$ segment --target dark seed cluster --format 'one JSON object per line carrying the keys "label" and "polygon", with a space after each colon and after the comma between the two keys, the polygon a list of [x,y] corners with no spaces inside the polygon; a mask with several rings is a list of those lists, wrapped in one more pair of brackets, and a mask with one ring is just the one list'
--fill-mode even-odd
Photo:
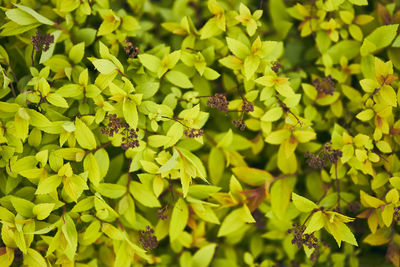
{"label": "dark seed cluster", "polygon": [[211,96],[208,98],[207,105],[211,107],[211,108],[215,108],[222,112],[228,112],[228,107],[229,103],[225,95],[223,94],[218,93],[213,96]]}
{"label": "dark seed cluster", "polygon": [[360,209],[360,202],[356,202],[358,201],[354,202],[348,204],[349,210],[350,212],[354,214],[358,213],[358,212]]}
{"label": "dark seed cluster", "polygon": [[119,118],[117,118],[116,114],[109,114],[108,117],[109,121],[106,127],[101,128],[101,132],[106,135],[112,137],[116,134],[119,134],[123,136],[122,138],[122,142],[121,147],[122,149],[126,150],[130,148],[134,148],[139,146],[139,140],[137,140],[138,136],[137,133],[140,129],[134,129],[130,128],[128,123],[122,123],[122,120]]}
{"label": "dark seed cluster", "polygon": [[292,226],[293,228],[288,230],[288,234],[293,234],[293,238],[291,242],[292,244],[297,246],[300,249],[304,245],[308,247],[310,249],[314,248],[314,252],[312,254],[310,258],[313,262],[317,259],[319,247],[319,243],[318,245],[319,240],[315,237],[313,233],[309,234],[304,234],[304,232],[306,228],[304,225],[299,226],[295,223],[293,223]]}
{"label": "dark seed cluster", "polygon": [[319,79],[318,78],[313,80],[313,82],[312,82],[318,92],[323,93],[329,95],[333,95],[334,91],[336,90],[333,78],[330,75],[326,77]]}
{"label": "dark seed cluster", "polygon": [[108,116],[109,122],[106,127],[101,128],[101,132],[104,134],[109,136],[113,138],[114,134],[118,133],[122,127],[122,123],[120,118],[117,118],[116,114],[109,114]]}
{"label": "dark seed cluster", "polygon": [[331,146],[331,142],[327,142],[329,143],[325,144],[318,154],[315,154],[308,152],[305,153],[304,157],[307,158],[307,164],[311,167],[315,169],[322,169],[327,166],[328,166],[329,161],[331,164],[336,164],[338,160],[342,157],[342,153],[343,152],[338,149],[332,149]]}
{"label": "dark seed cluster", "polygon": [[400,222],[400,206],[398,206],[394,208],[393,220],[397,222]]}
{"label": "dark seed cluster", "polygon": [[271,66],[272,71],[275,71],[273,72],[278,73],[281,67],[281,64],[277,61],[276,60],[273,64],[272,68]]}
{"label": "dark seed cluster", "polygon": [[307,159],[307,161],[306,161],[309,166],[315,169],[323,169],[325,166],[326,168],[327,163],[325,159],[326,158],[321,157],[320,154],[314,154],[308,151],[304,154],[305,159],[306,157]]}
{"label": "dark seed cluster", "polygon": [[246,124],[242,121],[244,120],[233,120],[233,122],[234,126],[238,128],[242,131],[244,131],[246,128]]}
{"label": "dark seed cluster", "polygon": [[184,135],[188,138],[195,138],[200,137],[204,134],[204,130],[203,129],[189,128],[185,130],[184,131]]}
{"label": "dark seed cluster", "polygon": [[127,45],[123,47],[126,54],[129,58],[133,58],[137,57],[137,56],[140,52],[139,48],[133,44],[133,43],[126,40],[123,42]]}
{"label": "dark seed cluster", "polygon": [[243,99],[242,110],[242,112],[246,112],[247,113],[252,112],[254,111],[254,107],[253,103],[252,103],[245,99]]}
{"label": "dark seed cluster", "polygon": [[39,51],[41,50],[46,51],[49,49],[50,44],[54,42],[54,36],[49,34],[40,35],[40,30],[37,30],[36,32],[36,36],[32,36],[31,38],[31,42],[33,46],[34,50]]}
{"label": "dark seed cluster", "polygon": [[314,248],[318,248],[318,240],[314,235],[313,233],[309,234],[304,234],[306,227],[305,225],[298,226],[296,223],[292,223],[293,228],[288,230],[288,234],[293,234],[293,238],[291,242],[293,244],[297,245],[298,248],[300,248],[304,245],[308,247],[310,249]]}
{"label": "dark seed cluster", "polygon": [[159,219],[164,220],[168,219],[168,214],[169,208],[168,204],[166,205],[157,211],[157,215]]}
{"label": "dark seed cluster", "polygon": [[139,241],[142,245],[144,249],[149,250],[151,250],[157,247],[158,243],[156,236],[154,236],[154,230],[149,227],[151,226],[146,226],[146,230],[143,230],[139,232]]}

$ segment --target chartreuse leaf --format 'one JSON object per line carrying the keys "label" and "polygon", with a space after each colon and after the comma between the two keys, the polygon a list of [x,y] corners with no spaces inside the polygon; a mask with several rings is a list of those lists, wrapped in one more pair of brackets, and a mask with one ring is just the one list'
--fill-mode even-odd
{"label": "chartreuse leaf", "polygon": [[221,187],[209,185],[199,184],[195,184],[191,186],[189,191],[189,195],[197,199],[204,199],[209,197],[213,194],[220,191],[221,189]]}
{"label": "chartreuse leaf", "polygon": [[248,55],[250,54],[250,50],[246,45],[239,41],[235,39],[228,37],[226,39],[229,50],[237,57],[241,59],[243,59]]}
{"label": "chartreuse leaf", "polygon": [[270,194],[271,198],[271,205],[273,213],[281,220],[284,219],[286,213],[289,206],[291,194],[291,189],[289,185],[286,180],[280,179],[282,180],[278,180],[272,185]]}
{"label": "chartreuse leaf", "polygon": [[386,202],[396,204],[399,200],[399,196],[400,198],[398,190],[396,188],[392,188],[386,195],[385,197],[386,201]]}
{"label": "chartreuse leaf", "polygon": [[51,33],[51,34],[54,38],[54,42],[51,44],[50,45],[48,50],[46,51],[42,51],[41,56],[39,62],[41,64],[45,62],[52,57],[55,49],[56,44],[62,32],[61,30],[58,30]]}
{"label": "chartreuse leaf", "polygon": [[178,163],[177,159],[179,155],[177,151],[175,150],[173,154],[169,160],[163,165],[158,169],[157,173],[159,174],[171,171],[177,164]]}
{"label": "chartreuse leaf", "polygon": [[292,133],[288,130],[286,129],[282,129],[270,133],[265,139],[265,142],[277,145],[283,143],[283,141],[289,138],[291,134]]}
{"label": "chartreuse leaf", "polygon": [[92,62],[95,67],[101,74],[105,74],[106,75],[110,74],[116,70],[117,70],[117,68],[115,64],[111,61],[107,59],[94,59]]}
{"label": "chartreuse leaf", "polygon": [[207,205],[205,205],[201,203],[191,203],[191,206],[196,215],[198,216],[205,221],[216,224],[220,224],[220,222],[214,211],[213,212],[212,208]]}
{"label": "chartreuse leaf", "polygon": [[249,80],[254,74],[257,70],[260,64],[260,58],[257,56],[251,56],[253,55],[246,57],[244,63],[244,73],[247,80]]}
{"label": "chartreuse leaf", "polygon": [[56,93],[51,93],[46,96],[46,100],[51,104],[55,106],[64,108],[68,108],[68,104],[66,100],[60,95]]}
{"label": "chartreuse leaf", "polygon": [[220,149],[213,147],[210,152],[208,162],[208,166],[209,176],[213,184],[218,184],[223,174],[224,170],[225,160],[223,152]]}
{"label": "chartreuse leaf", "polygon": [[55,151],[55,154],[60,157],[67,160],[76,161],[81,162],[85,155],[85,151],[83,149],[79,148],[62,148]]}
{"label": "chartreuse leaf", "polygon": [[21,106],[15,103],[0,102],[0,111],[2,112],[9,113],[13,113],[17,112],[20,107]]}
{"label": "chartreuse leaf", "polygon": [[27,13],[33,17],[39,22],[43,24],[52,25],[54,25],[54,22],[45,17],[38,13],[36,11],[29,7],[23,5],[17,4],[13,4],[17,7],[23,11]]}
{"label": "chartreuse leaf", "polygon": [[390,232],[386,230],[388,229],[383,228],[381,229],[380,229],[374,233],[369,234],[369,235],[362,241],[373,246],[379,246],[388,243],[390,240]]}
{"label": "chartreuse leaf", "polygon": [[17,8],[12,8],[14,9],[10,9],[5,12],[6,16],[11,20],[20,25],[28,25],[32,24],[37,23],[37,20],[32,16],[22,10]]}
{"label": "chartreuse leaf", "polygon": [[84,42],[80,42],[72,47],[69,52],[69,57],[75,64],[79,63],[82,59],[84,55],[85,50],[85,44]]}
{"label": "chartreuse leaf", "polygon": [[13,196],[11,199],[11,203],[14,208],[17,212],[19,214],[27,218],[30,218],[34,216],[33,209],[35,205],[31,202],[25,199]]}
{"label": "chartreuse leaf", "polygon": [[338,221],[333,221],[332,223],[330,219],[325,216],[324,215],[325,224],[325,228],[335,239],[339,247],[341,246],[341,242],[344,241],[348,243],[353,245],[358,246],[358,244],[353,234],[349,228],[349,227],[344,224],[345,223]]}
{"label": "chartreuse leaf", "polygon": [[131,128],[136,129],[136,128],[138,124],[138,114],[137,107],[135,102],[127,98],[125,98],[123,104],[123,110],[124,118]]}
{"label": "chartreuse leaf", "polygon": [[283,114],[283,111],[281,107],[276,107],[267,111],[261,118],[261,120],[267,122],[271,121],[276,121],[280,119]]}
{"label": "chartreuse leaf", "polygon": [[293,192],[292,193],[292,200],[295,206],[299,211],[304,212],[310,212],[315,209],[316,209],[320,208],[313,202]]}
{"label": "chartreuse leaf", "polygon": [[180,139],[183,135],[183,131],[184,131],[183,127],[180,123],[176,122],[168,129],[166,136],[170,138],[169,139],[164,146],[164,148],[167,148],[172,146],[176,144]]}
{"label": "chartreuse leaf", "polygon": [[308,222],[306,230],[305,229],[304,234],[308,234],[313,233],[320,230],[320,229],[324,227],[325,222],[324,221],[324,216],[322,212],[320,211],[316,211],[311,217],[309,222]]}
{"label": "chartreuse leaf", "polygon": [[87,125],[80,119],[76,117],[75,122],[75,128],[76,126],[75,135],[76,139],[79,145],[83,148],[91,150],[96,148],[96,140],[94,135]]}
{"label": "chartreuse leaf", "polygon": [[231,145],[233,138],[233,133],[231,129],[228,130],[228,131],[221,139],[218,143],[217,146],[217,148],[223,147],[224,148],[229,148],[230,144]]}
{"label": "chartreuse leaf", "polygon": [[121,197],[126,193],[127,189],[126,187],[118,184],[105,183],[101,183],[95,188],[97,189],[96,191],[100,193],[102,195],[109,198],[116,199],[120,198]]}
{"label": "chartreuse leaf", "polygon": [[188,207],[184,199],[180,198],[179,198],[177,202],[175,204],[172,212],[170,224],[169,229],[169,235],[171,242],[177,239],[183,232],[188,220],[189,214]]}
{"label": "chartreuse leaf", "polygon": [[259,186],[262,185],[267,182],[271,182],[273,178],[273,176],[269,173],[267,171],[258,169],[252,168],[246,166],[242,166],[240,167],[236,167],[232,169],[233,172],[238,179],[243,182],[249,185],[255,186]]}
{"label": "chartreuse leaf", "polygon": [[85,198],[84,198],[77,203],[71,211],[72,212],[80,212],[89,210],[94,207],[94,197],[87,197]]}
{"label": "chartreuse leaf", "polygon": [[57,175],[53,175],[51,176],[46,178],[42,178],[39,182],[38,188],[37,189],[35,193],[38,194],[47,194],[54,191],[60,184],[62,180],[63,179],[59,176]]}
{"label": "chartreuse leaf", "polygon": [[172,71],[167,72],[165,76],[166,79],[173,84],[179,87],[187,89],[188,88],[192,88],[193,86],[192,82],[189,79],[187,75],[182,72],[174,70],[170,70]]}
{"label": "chartreuse leaf", "polygon": [[360,49],[360,52],[362,56],[366,56],[367,54],[372,53],[387,46],[389,46],[396,36],[397,28],[398,28],[398,24],[391,24],[393,25],[389,25],[381,26],[377,28],[369,35],[365,38],[362,45]]}
{"label": "chartreuse leaf", "polygon": [[14,223],[15,215],[7,209],[3,207],[0,206],[0,220],[3,221],[11,223]]}
{"label": "chartreuse leaf", "polygon": [[123,240],[124,238],[122,231],[115,227],[111,224],[107,223],[103,223],[102,226],[102,232],[103,232],[109,237],[114,240]]}
{"label": "chartreuse leaf", "polygon": [[153,55],[144,53],[139,55],[138,56],[138,57],[141,63],[148,69],[153,72],[157,72],[157,71],[161,66],[161,60],[157,57]]}
{"label": "chartreuse leaf", "polygon": [[234,210],[227,215],[222,223],[218,232],[218,237],[225,236],[234,232],[238,230],[246,224],[244,223],[254,223],[255,221],[248,208],[245,204],[240,208],[238,208]]}
{"label": "chartreuse leaf", "polygon": [[175,150],[176,149],[181,157],[183,157],[191,163],[196,170],[196,172],[197,176],[207,183],[208,183],[207,179],[206,178],[207,174],[206,173],[205,168],[202,162],[199,158],[189,151],[185,149],[180,147],[178,149],[176,146]]}
{"label": "chartreuse leaf", "polygon": [[396,176],[395,177],[391,177],[389,180],[390,184],[397,189],[399,189],[400,191],[400,177]]}
{"label": "chartreuse leaf", "polygon": [[6,247],[5,250],[4,254],[0,255],[0,263],[4,265],[2,266],[11,266],[14,260],[14,249]]}
{"label": "chartreuse leaf", "polygon": [[33,214],[35,214],[38,220],[43,220],[49,216],[55,205],[55,203],[40,203],[42,204],[37,204],[33,209]]}
{"label": "chartreuse leaf", "polygon": [[93,154],[91,153],[89,153],[85,158],[83,163],[85,172],[86,171],[88,171],[88,177],[91,182],[96,186],[99,185],[100,179],[100,169],[98,164]]}
{"label": "chartreuse leaf", "polygon": [[205,246],[200,248],[193,256],[192,261],[192,266],[195,267],[206,267],[210,264],[212,259],[215,252],[216,244],[209,244]]}
{"label": "chartreuse leaf", "polygon": [[360,196],[361,204],[366,207],[370,207],[377,208],[381,206],[385,205],[385,202],[364,192],[365,191],[360,190]]}
{"label": "chartreuse leaf", "polygon": [[64,178],[64,189],[66,193],[73,201],[77,202],[78,197],[79,198],[83,191],[88,189],[88,187],[85,181],[81,176],[73,174],[72,176]]}
{"label": "chartreuse leaf", "polygon": [[28,247],[27,252],[26,256],[25,254],[23,259],[24,265],[31,266],[47,266],[47,264],[45,258],[37,251],[33,249],[29,248]]}
{"label": "chartreuse leaf", "polygon": [[143,205],[147,207],[161,207],[160,203],[152,191],[142,184],[134,181],[133,180],[130,184],[129,189],[130,192],[135,199]]}
{"label": "chartreuse leaf", "polygon": [[42,130],[46,132],[47,132],[46,130],[47,128],[52,126],[52,123],[42,114],[34,110],[30,109],[28,109],[27,112],[30,118],[29,122],[30,124],[31,125],[37,127]]}
{"label": "chartreuse leaf", "polygon": [[78,241],[78,236],[76,227],[74,222],[71,217],[67,214],[64,214],[63,219],[63,223],[61,228],[64,236],[68,244],[66,251],[64,252],[68,257],[71,261],[74,257],[77,249]]}
{"label": "chartreuse leaf", "polygon": [[381,216],[382,216],[383,223],[388,227],[390,227],[392,223],[393,220],[394,208],[393,204],[389,204],[385,206],[383,211],[382,212]]}
{"label": "chartreuse leaf", "polygon": [[353,3],[353,4],[361,6],[366,5],[368,5],[368,0],[349,0],[349,2]]}
{"label": "chartreuse leaf", "polygon": [[27,252],[27,247],[25,237],[23,232],[18,230],[14,232],[14,241],[16,245],[21,251],[24,254],[28,253]]}

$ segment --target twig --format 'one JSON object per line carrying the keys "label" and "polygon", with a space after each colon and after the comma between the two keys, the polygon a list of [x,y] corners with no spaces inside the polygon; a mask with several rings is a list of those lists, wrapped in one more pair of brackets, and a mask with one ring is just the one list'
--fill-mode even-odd
{"label": "twig", "polygon": [[264,0],[261,0],[259,5],[259,9],[262,10],[263,10]]}
{"label": "twig", "polygon": [[340,194],[340,184],[338,179],[337,170],[337,163],[335,163],[335,171],[336,183],[337,195],[338,193],[337,208],[337,209],[339,213],[341,209],[340,208],[340,203],[341,199]]}
{"label": "twig", "polygon": [[276,96],[275,96],[280,106],[284,112],[285,114],[289,113],[294,116],[297,121],[297,124],[295,126],[298,124],[301,126],[303,125],[303,122],[289,109],[285,103]]}
{"label": "twig", "polygon": [[[16,98],[16,94],[15,89],[13,83],[13,81],[11,81],[10,84],[11,91],[13,95],[14,98]],[[4,69],[2,69],[4,74],[7,78],[11,80]]]}
{"label": "twig", "polygon": [[53,26],[58,29],[60,30],[69,36],[72,41],[74,41],[74,39],[71,33],[66,29],[60,25],[56,23],[53,25]]}
{"label": "twig", "polygon": [[86,151],[85,154],[86,155],[90,153],[96,152],[96,151],[106,147],[111,144],[111,141],[108,142],[96,148],[89,151]]}

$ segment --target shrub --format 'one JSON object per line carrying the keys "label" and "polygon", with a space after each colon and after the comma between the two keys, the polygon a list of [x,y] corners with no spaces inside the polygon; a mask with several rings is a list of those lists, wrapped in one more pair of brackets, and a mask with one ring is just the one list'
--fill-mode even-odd
{"label": "shrub", "polygon": [[400,128],[398,101],[400,97],[397,72],[400,68],[399,1],[333,0],[282,1],[172,0],[161,1],[139,0],[118,1],[98,0],[21,1],[1,0],[0,68],[0,176],[1,266],[180,266],[184,267],[227,266],[362,266],[392,264],[399,267],[400,259],[399,212],[400,166],[399,156]]}

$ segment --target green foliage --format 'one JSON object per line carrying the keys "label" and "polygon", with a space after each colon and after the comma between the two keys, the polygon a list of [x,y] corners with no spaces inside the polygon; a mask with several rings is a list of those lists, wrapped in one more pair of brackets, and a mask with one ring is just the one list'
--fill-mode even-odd
{"label": "green foliage", "polygon": [[164,1],[148,0],[111,1],[107,0],[68,0],[56,1],[0,0],[0,219],[1,227],[0,266],[177,266],[186,267],[229,266],[383,266],[384,260],[399,267],[400,251],[399,223],[400,219],[399,101],[400,41],[400,1],[332,0],[285,1],[171,0]]}

